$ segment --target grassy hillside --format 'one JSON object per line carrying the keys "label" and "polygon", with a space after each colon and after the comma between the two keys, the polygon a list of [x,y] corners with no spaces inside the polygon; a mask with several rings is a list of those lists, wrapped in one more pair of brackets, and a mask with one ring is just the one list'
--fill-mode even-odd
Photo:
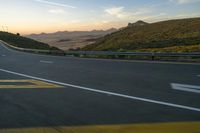
{"label": "grassy hillside", "polygon": [[200,18],[190,18],[192,19],[188,19],[172,20],[166,21],[143,25],[141,26],[129,26],[119,31],[112,34],[108,35],[103,38],[99,39],[97,43],[90,45],[86,46],[83,50],[94,50],[98,51],[102,50],[109,51],[144,51],[148,52],[152,51],[161,52],[183,52],[187,51],[191,52],[196,51],[200,52]]}
{"label": "grassy hillside", "polygon": [[49,50],[58,50],[57,48],[53,47],[51,47],[47,44],[40,42],[27,38],[17,35],[10,33],[4,32],[0,32],[0,40],[2,40],[14,46],[22,48],[34,49]]}

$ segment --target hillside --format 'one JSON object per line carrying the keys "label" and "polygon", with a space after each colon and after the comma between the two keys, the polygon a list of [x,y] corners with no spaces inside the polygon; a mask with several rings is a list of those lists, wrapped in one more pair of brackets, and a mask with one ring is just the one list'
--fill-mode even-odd
{"label": "hillside", "polygon": [[82,49],[85,50],[94,50],[98,51],[102,50],[109,51],[141,51],[146,52],[150,51],[161,52],[196,52],[200,52],[200,18],[193,18],[189,19],[186,19],[172,20],[154,23],[150,24],[140,21],[132,24],[130,22],[128,27],[123,28],[119,31],[112,34],[106,36],[100,39],[95,43],[87,46]]}
{"label": "hillside", "polygon": [[40,42],[27,38],[23,37],[19,35],[14,34],[6,32],[0,32],[0,40],[2,40],[14,46],[22,48],[34,49],[49,50],[57,50],[59,49],[55,47],[51,47],[47,44]]}
{"label": "hillside", "polygon": [[97,39],[102,37],[106,35],[117,31],[117,29],[111,28],[113,29],[105,30],[101,30],[83,31],[63,31],[52,33],[47,33],[35,34],[27,35],[26,37],[42,42],[49,44],[49,45],[59,47],[59,48],[64,50],[80,48],[85,47],[85,46],[96,42]]}

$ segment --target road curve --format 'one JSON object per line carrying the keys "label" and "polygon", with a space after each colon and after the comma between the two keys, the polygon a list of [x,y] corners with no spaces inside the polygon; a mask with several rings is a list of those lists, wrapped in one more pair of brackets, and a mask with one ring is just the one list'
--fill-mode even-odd
{"label": "road curve", "polygon": [[[10,49],[0,43],[0,114],[3,114],[0,118],[0,129],[23,128],[62,126],[104,125],[147,123],[182,122],[200,121],[200,93],[195,93],[199,90],[200,82],[200,64],[190,63],[162,62],[140,61],[124,61],[93,59],[85,59],[69,57],[65,57],[42,55],[21,52]],[[173,88],[173,85],[181,85],[178,90]],[[186,87],[189,91],[184,91]],[[180,87],[184,88],[181,91]],[[15,87],[20,85],[20,87]]]}

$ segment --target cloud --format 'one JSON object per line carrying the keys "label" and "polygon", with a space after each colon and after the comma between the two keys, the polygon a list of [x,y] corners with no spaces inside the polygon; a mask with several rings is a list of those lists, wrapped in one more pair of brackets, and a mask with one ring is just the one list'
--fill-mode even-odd
{"label": "cloud", "polygon": [[145,8],[147,7],[136,9],[138,10],[132,11],[126,11],[124,7],[120,6],[121,7],[114,7],[106,9],[103,11],[108,15],[110,15],[115,17],[119,19],[130,19],[139,17],[145,14],[148,14],[152,12],[152,9],[150,8]]}
{"label": "cloud", "polygon": [[53,2],[46,0],[34,0],[41,3],[50,5],[64,7],[71,8],[75,8],[77,7],[65,4],[54,2]]}
{"label": "cloud", "polygon": [[200,17],[200,13],[192,13],[188,14],[179,14],[174,17],[176,18],[189,18],[196,17]]}
{"label": "cloud", "polygon": [[122,18],[126,16],[126,14],[124,10],[124,7],[120,6],[122,7],[115,7],[109,8],[104,10],[104,12],[110,15],[118,18]]}
{"label": "cloud", "polygon": [[49,10],[49,13],[56,14],[61,14],[66,13],[64,10],[60,9],[53,9]]}
{"label": "cloud", "polygon": [[186,4],[191,3],[200,2],[200,0],[170,0],[168,1],[175,2],[181,4]]}
{"label": "cloud", "polygon": [[150,21],[160,19],[164,19],[162,18],[167,16],[167,14],[163,12],[158,14],[146,16],[141,17],[142,20],[146,20]]}
{"label": "cloud", "polygon": [[69,23],[77,24],[81,22],[80,20],[70,20]]}
{"label": "cloud", "polygon": [[149,8],[142,8],[140,9],[139,9],[131,15],[136,16],[149,13],[153,11]]}

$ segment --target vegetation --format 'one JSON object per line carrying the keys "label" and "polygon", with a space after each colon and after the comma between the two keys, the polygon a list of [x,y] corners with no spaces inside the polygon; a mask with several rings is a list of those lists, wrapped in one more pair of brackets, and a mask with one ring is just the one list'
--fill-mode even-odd
{"label": "vegetation", "polygon": [[20,36],[20,34],[19,33],[15,34],[10,33],[6,32],[0,32],[0,40],[2,40],[14,46],[22,48],[34,49],[49,50],[59,50],[59,49],[55,47],[51,47],[47,44],[40,42],[27,38]]}
{"label": "vegetation", "polygon": [[148,24],[140,25],[132,24],[132,26],[129,26],[122,29],[117,32],[108,35],[100,39],[95,43],[87,46],[82,49],[82,50],[105,51],[138,51],[153,52],[151,51],[158,52],[200,52],[200,18],[193,18],[189,19],[172,20]]}

